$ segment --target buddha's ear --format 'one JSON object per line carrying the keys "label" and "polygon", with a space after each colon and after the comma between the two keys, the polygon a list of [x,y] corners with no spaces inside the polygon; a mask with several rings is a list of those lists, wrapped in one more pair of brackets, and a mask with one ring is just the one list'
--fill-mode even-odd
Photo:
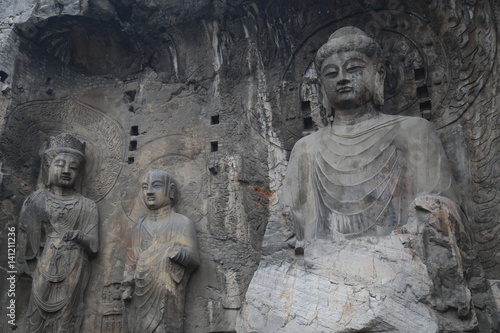
{"label": "buddha's ear", "polygon": [[375,105],[380,106],[384,105],[385,100],[384,97],[384,85],[386,73],[383,64],[379,64],[376,69],[375,78],[375,89],[373,98],[374,100]]}
{"label": "buddha's ear", "polygon": [[327,119],[333,116],[334,112],[333,108],[330,103],[330,102],[326,96],[327,96],[326,92],[324,91],[324,87],[320,82],[319,101],[322,106],[323,106],[325,115],[324,115],[326,119]]}
{"label": "buddha's ear", "polygon": [[168,194],[170,199],[173,200],[176,198],[176,187],[174,182],[171,182],[169,186],[169,192]]}

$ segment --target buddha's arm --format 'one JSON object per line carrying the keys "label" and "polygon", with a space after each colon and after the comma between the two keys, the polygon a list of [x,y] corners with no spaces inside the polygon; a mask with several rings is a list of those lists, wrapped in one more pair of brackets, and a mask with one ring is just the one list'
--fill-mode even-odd
{"label": "buddha's arm", "polygon": [[286,257],[289,249],[294,248],[296,253],[303,253],[304,241],[304,231],[306,226],[315,220],[315,214],[308,214],[311,210],[311,203],[314,199],[314,194],[309,192],[311,188],[310,163],[311,165],[308,143],[303,139],[297,142],[291,153],[288,165],[276,211],[270,218],[267,224],[266,230],[263,238],[262,251],[263,256],[270,255],[275,255],[282,259]]}
{"label": "buddha's arm", "polygon": [[291,229],[295,235],[297,240],[301,241],[310,237],[313,232],[317,219],[317,202],[315,187],[313,183],[311,171],[315,162],[311,152],[315,143],[312,136],[298,141],[292,151],[284,181],[282,193],[280,200],[280,210],[287,227]]}
{"label": "buddha's arm", "polygon": [[405,131],[407,140],[410,167],[413,177],[413,185],[416,190],[416,195],[431,194],[440,195],[446,197],[458,202],[458,197],[455,190],[451,167],[441,142],[432,124],[424,119],[419,118],[415,118],[410,120],[409,129]]}

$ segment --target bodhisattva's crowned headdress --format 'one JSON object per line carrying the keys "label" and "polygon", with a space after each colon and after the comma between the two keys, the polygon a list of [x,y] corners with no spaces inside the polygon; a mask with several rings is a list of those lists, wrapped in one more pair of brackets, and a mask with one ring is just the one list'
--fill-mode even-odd
{"label": "bodhisattva's crowned headdress", "polygon": [[85,158],[85,149],[86,145],[85,142],[80,141],[76,137],[71,134],[67,133],[63,133],[53,137],[51,136],[49,139],[48,146],[44,153],[57,152],[55,153],[63,152],[72,153],[78,155],[83,158]]}

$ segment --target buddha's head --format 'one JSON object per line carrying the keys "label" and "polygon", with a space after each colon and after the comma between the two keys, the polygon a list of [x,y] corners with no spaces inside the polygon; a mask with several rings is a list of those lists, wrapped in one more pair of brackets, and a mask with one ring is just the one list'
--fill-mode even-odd
{"label": "buddha's head", "polygon": [[370,102],[377,108],[384,104],[384,91],[385,69],[382,63],[382,52],[379,44],[360,29],[349,26],[335,31],[317,53],[315,63],[318,71],[326,106],[335,109],[347,110],[357,108]]}
{"label": "buddha's head", "polygon": [[63,133],[55,137],[50,137],[48,146],[43,155],[43,177],[45,186],[64,189],[74,189],[82,174],[85,163],[85,144],[72,135],[67,133]]}
{"label": "buddha's head", "polygon": [[177,198],[177,187],[174,178],[166,172],[162,170],[153,169],[145,173],[142,179],[141,186],[141,191],[144,203],[150,210],[157,210],[166,206],[174,204]]}

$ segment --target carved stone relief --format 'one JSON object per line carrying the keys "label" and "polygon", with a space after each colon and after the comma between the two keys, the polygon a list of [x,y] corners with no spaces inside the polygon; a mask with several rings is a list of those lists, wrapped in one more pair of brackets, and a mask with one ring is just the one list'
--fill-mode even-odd
{"label": "carved stone relief", "polygon": [[[384,113],[394,116],[411,116],[430,120],[444,146],[468,220],[475,249],[497,296],[500,277],[500,179],[498,167],[499,61],[497,34],[500,21],[500,3],[495,0],[362,0],[150,1],[79,0],[49,1],[4,0],[0,20],[0,245],[6,241],[5,227],[17,227],[22,201],[43,182],[39,169],[44,140],[66,131],[87,142],[85,175],[77,189],[97,203],[101,216],[100,231],[102,242],[87,289],[82,332],[125,332],[129,312],[120,298],[127,235],[141,216],[149,212],[136,192],[145,169],[168,169],[179,182],[178,212],[195,223],[200,250],[200,265],[186,288],[184,331],[196,333],[232,331],[239,310],[245,303],[245,292],[260,261],[267,266],[269,258],[284,262],[278,270],[272,264],[257,272],[252,296],[247,296],[247,305],[255,301],[264,317],[250,317],[256,323],[266,320],[290,331],[330,331],[313,320],[358,321],[357,330],[392,331],[411,320],[414,331],[431,331],[435,326],[427,309],[434,306],[446,313],[476,314],[482,324],[489,315],[474,308],[491,309],[481,276],[474,288],[462,284],[460,262],[467,268],[478,261],[468,247],[467,233],[462,232],[462,218],[445,201],[419,205],[397,236],[362,236],[328,245],[293,239],[290,227],[277,230],[284,242],[261,242],[268,223],[283,226],[293,222],[287,208],[275,214],[291,149],[300,138],[309,136],[331,124],[330,112],[324,106],[318,71],[312,58],[334,30],[350,25],[362,28],[382,46],[386,71]],[[23,275],[18,284],[18,321],[25,322],[32,278]],[[426,252],[449,258],[448,275],[441,274]],[[284,327],[282,313],[293,311],[297,317]],[[337,161],[322,156],[322,167],[338,167]],[[0,320],[0,332],[16,332],[15,328]],[[413,314],[392,311],[402,302]],[[334,184],[322,168],[315,175]],[[313,281],[310,273],[316,270],[325,274]],[[7,299],[0,283],[0,306]],[[471,291],[473,307],[468,307],[467,287]],[[303,257],[304,266],[289,264]],[[401,169],[383,170],[386,176]],[[323,252],[332,253],[328,258],[319,258]],[[370,244],[358,239],[369,237]],[[0,281],[6,273],[0,268]],[[426,297],[433,289],[436,296]]]}
{"label": "carved stone relief", "polygon": [[102,307],[103,309],[101,314],[97,314],[98,320],[97,319],[95,329],[97,332],[108,333],[123,333],[125,328],[124,321],[125,319],[124,314],[125,312],[124,305],[121,299],[121,282],[116,282],[112,283],[107,283],[103,286],[102,293]]}
{"label": "carved stone relief", "polygon": [[39,164],[39,157],[48,136],[57,134],[66,131],[70,131],[87,143],[87,162],[83,181],[86,185],[82,193],[95,201],[102,200],[115,184],[122,168],[125,151],[125,137],[124,132],[120,125],[101,112],[88,106],[68,99],[58,101],[39,101],[23,104],[11,111],[6,123],[6,131],[2,146],[6,158],[14,164],[22,165],[22,168],[14,168],[13,171],[18,179],[24,179],[25,184],[36,184],[38,180],[26,178],[37,174],[36,169]]}
{"label": "carved stone relief", "polygon": [[99,249],[98,222],[98,213],[96,203],[76,192],[75,187],[80,177],[85,161],[85,144],[69,134],[64,133],[55,137],[50,137],[49,144],[43,155],[42,174],[44,186],[33,193],[26,199],[20,217],[19,242],[17,258],[18,264],[17,273],[31,275],[33,280],[25,330],[31,332],[79,332],[83,318],[84,294],[91,272],[89,260],[96,255]]}
{"label": "carved stone relief", "polygon": [[[500,139],[499,98],[498,88],[482,90],[474,106],[465,113],[460,123],[463,127],[466,140],[467,151],[470,155],[469,160],[469,173],[470,179],[467,185],[471,200],[465,203],[470,213],[473,236],[478,253],[489,278],[494,280],[495,285],[500,278],[500,225],[498,217],[498,209],[500,209],[500,173],[498,160],[500,152],[498,143]],[[498,65],[487,84],[491,85],[498,84],[497,78],[500,72]]]}

